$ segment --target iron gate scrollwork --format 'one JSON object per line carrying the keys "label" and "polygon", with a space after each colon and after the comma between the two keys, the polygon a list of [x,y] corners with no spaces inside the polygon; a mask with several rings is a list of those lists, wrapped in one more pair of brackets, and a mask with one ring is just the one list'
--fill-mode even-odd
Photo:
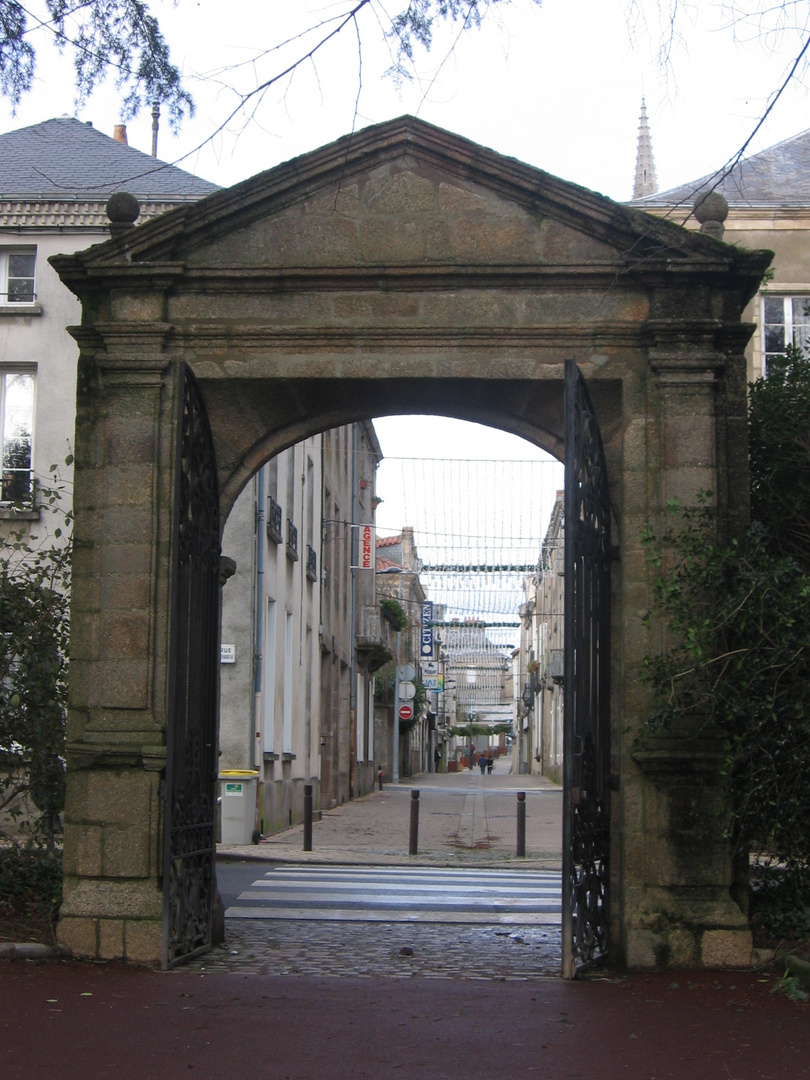
{"label": "iron gate scrollwork", "polygon": [[610,512],[604,452],[593,406],[584,380],[573,360],[568,360],[565,371],[565,575],[564,764],[562,942],[563,975],[568,978],[607,956],[609,925],[609,802],[608,793],[610,717],[609,710],[610,618]]}
{"label": "iron gate scrollwork", "polygon": [[169,968],[210,948],[215,877],[215,816],[218,755],[219,567],[220,543],[218,486],[213,442],[205,409],[193,374],[185,364],[180,364],[179,376],[175,481],[175,514],[172,557],[166,782],[164,790],[163,939],[163,968]]}

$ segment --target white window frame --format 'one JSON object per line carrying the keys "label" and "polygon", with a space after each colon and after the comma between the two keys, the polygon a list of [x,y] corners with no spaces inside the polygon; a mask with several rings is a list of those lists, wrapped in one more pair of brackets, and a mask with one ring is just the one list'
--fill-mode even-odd
{"label": "white window frame", "polygon": [[[797,328],[794,324],[794,302],[798,301],[806,303],[810,312],[810,293],[789,293],[762,293],[761,298],[761,335],[762,365],[763,375],[767,375],[768,357],[784,355],[784,353],[767,349],[767,326],[779,325],[784,326],[784,345],[792,344],[805,349],[810,348],[810,316],[808,316],[808,323],[802,324],[805,328],[806,339],[804,343],[796,340],[796,332]],[[766,321],[766,301],[782,300],[783,321],[779,324],[772,321]]]}
{"label": "white window frame", "polygon": [[0,365],[0,476],[5,469],[4,453],[5,449],[6,397],[6,378],[23,375],[31,376],[32,382],[31,418],[29,474],[30,478],[30,496],[24,500],[2,499],[2,488],[0,488],[0,507],[8,508],[16,501],[22,501],[27,504],[33,504],[34,498],[34,487],[33,483],[36,421],[36,404],[37,372],[36,365]]}
{"label": "white window frame", "polygon": [[[0,307],[12,310],[26,310],[38,308],[37,294],[36,263],[37,248],[33,245],[21,245],[17,246],[0,246]],[[9,258],[14,255],[34,255],[34,273],[32,283],[32,300],[19,301],[9,300],[8,293],[9,271]]]}

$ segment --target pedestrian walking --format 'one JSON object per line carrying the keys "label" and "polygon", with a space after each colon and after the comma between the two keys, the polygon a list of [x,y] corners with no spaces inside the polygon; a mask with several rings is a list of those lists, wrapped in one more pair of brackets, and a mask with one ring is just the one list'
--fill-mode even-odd
{"label": "pedestrian walking", "polygon": [[485,756],[482,751],[478,763],[482,777],[485,773],[487,765],[487,760]]}
{"label": "pedestrian walking", "polygon": [[493,771],[494,763],[493,757],[490,755],[487,759],[486,767],[488,775],[491,775]]}

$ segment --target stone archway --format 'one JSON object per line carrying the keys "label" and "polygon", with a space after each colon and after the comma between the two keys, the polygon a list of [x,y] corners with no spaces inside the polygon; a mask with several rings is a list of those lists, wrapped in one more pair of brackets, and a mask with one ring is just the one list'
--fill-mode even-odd
{"label": "stone archway", "polygon": [[612,939],[615,956],[633,966],[745,963],[750,945],[746,922],[730,895],[730,862],[719,817],[719,760],[714,745],[670,738],[634,757],[633,738],[648,704],[638,676],[650,631],[640,622],[651,600],[651,574],[638,538],[668,499],[715,491],[720,530],[735,534],[746,521],[745,345],[752,329],[739,320],[769,261],[769,253],[741,251],[632,210],[408,117],[351,136],[73,256],[52,260],[63,280],[82,300],[76,445],[74,582],[65,856],[65,896],[58,936],[77,953],[153,961],[160,955],[162,790],[166,735],[174,436],[179,365],[193,369],[212,427],[223,519],[246,481],[270,455],[319,430],[378,414],[416,412],[450,415],[499,426],[562,455],[564,360],[573,356],[588,379],[605,447],[618,558],[613,566],[612,724]]}

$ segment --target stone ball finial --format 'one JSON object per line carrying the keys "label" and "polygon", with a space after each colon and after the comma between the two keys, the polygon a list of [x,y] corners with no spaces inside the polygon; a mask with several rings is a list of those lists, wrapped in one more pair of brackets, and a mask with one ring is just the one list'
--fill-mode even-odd
{"label": "stone ball finial", "polygon": [[696,218],[701,224],[701,231],[713,236],[718,239],[722,239],[724,232],[724,224],[729,212],[729,206],[725,197],[717,191],[712,191],[698,197],[695,201],[693,210]]}
{"label": "stone ball finial", "polygon": [[113,194],[106,203],[106,212],[111,224],[119,226],[132,226],[140,213],[140,205],[136,197],[124,190]]}

